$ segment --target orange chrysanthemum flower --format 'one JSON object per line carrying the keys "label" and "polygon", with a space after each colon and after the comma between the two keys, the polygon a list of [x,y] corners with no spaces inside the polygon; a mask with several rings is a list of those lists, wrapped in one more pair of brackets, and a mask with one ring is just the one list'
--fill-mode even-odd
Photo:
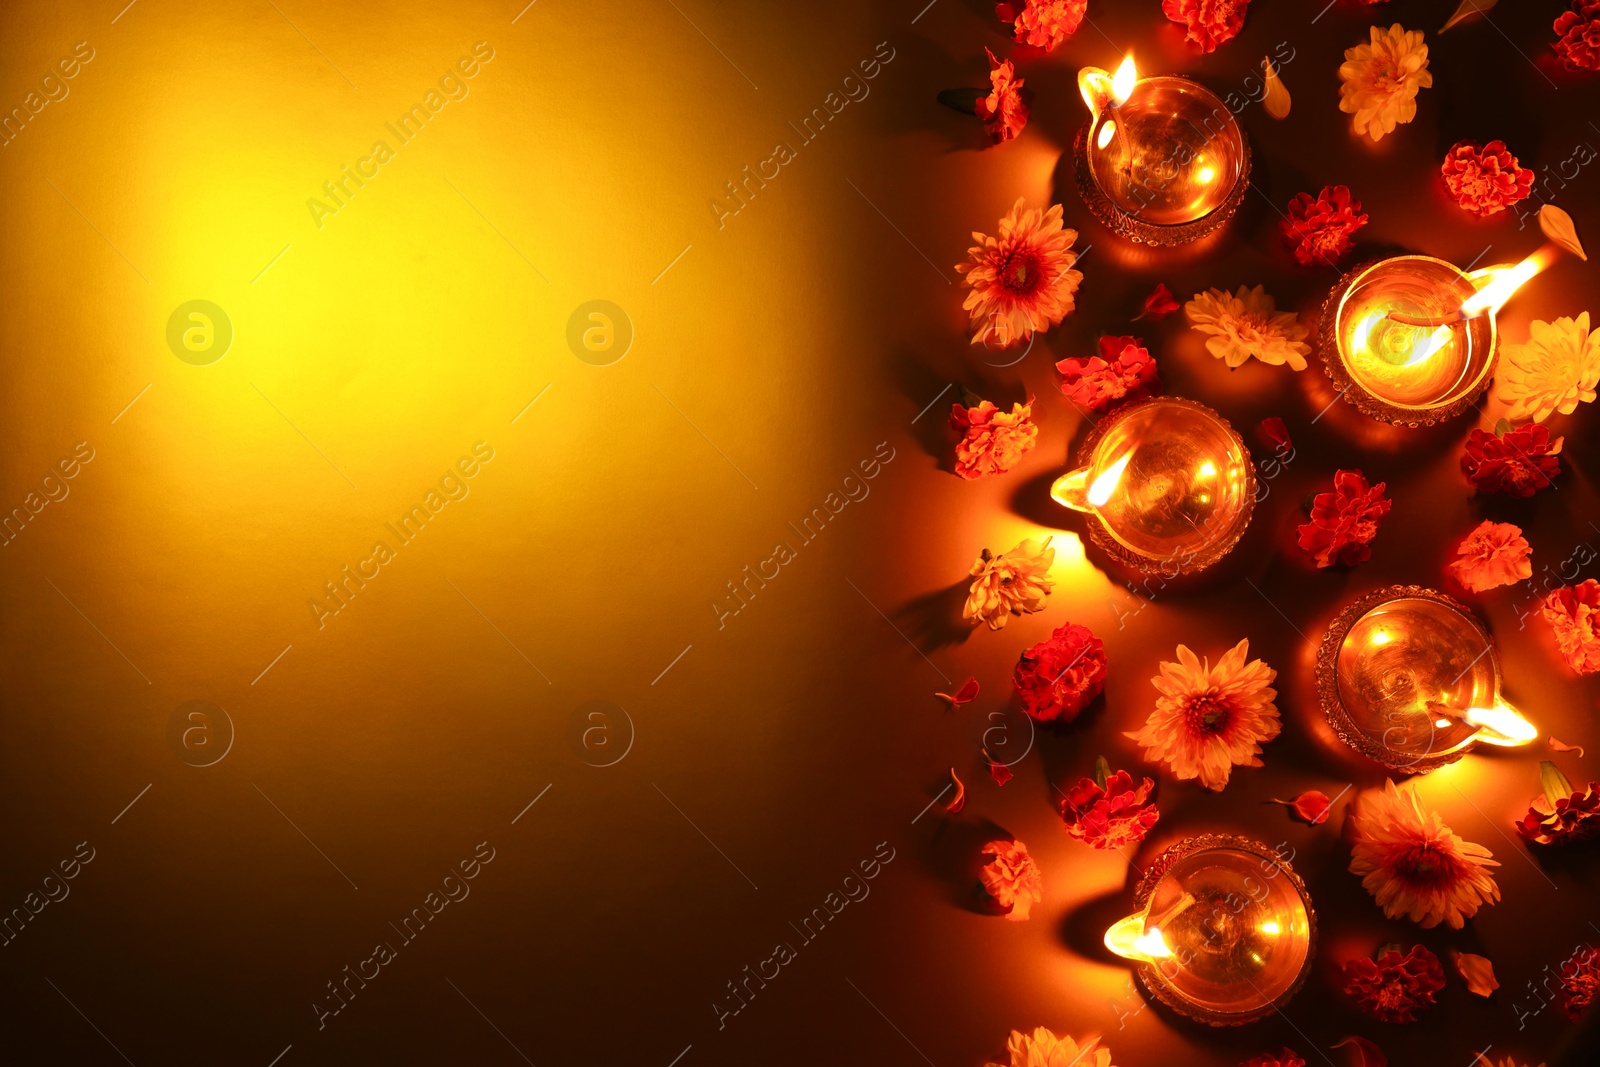
{"label": "orange chrysanthemum flower", "polygon": [[1142,730],[1125,734],[1144,747],[1144,759],[1166,762],[1179,779],[1197,778],[1206,789],[1221,790],[1228,782],[1233,766],[1262,767],[1260,743],[1275,739],[1282,726],[1274,701],[1277,692],[1270,687],[1277,674],[1260,659],[1246,663],[1249,642],[1246,638],[1225,654],[1213,668],[1184,645],[1177,646],[1178,663],[1163,661],[1152,684],[1162,694]]}
{"label": "orange chrysanthemum flower", "polygon": [[1513,524],[1486,520],[1473,530],[1457,547],[1458,559],[1448,565],[1449,572],[1468,590],[1476,592],[1513,584],[1532,577],[1531,549],[1520,528]]}
{"label": "orange chrysanthemum flower", "polygon": [[975,245],[968,249],[969,260],[955,266],[971,290],[964,302],[973,332],[972,343],[983,343],[991,338],[1003,348],[1028,339],[1035,333],[1058,323],[1075,309],[1075,294],[1083,275],[1072,267],[1078,257],[1071,247],[1077,236],[1076,230],[1062,228],[1062,206],[1053,204],[1046,212],[1023,208],[1024,200],[1019,197],[1009,214],[999,222],[999,237],[989,237],[974,230]]}
{"label": "orange chrysanthemum flower", "polygon": [[1350,871],[1362,877],[1362,884],[1390,918],[1407,917],[1429,929],[1443,922],[1458,930],[1484,904],[1498,903],[1500,891],[1488,867],[1499,866],[1486,847],[1461,839],[1447,827],[1436,811],[1424,810],[1412,784],[1401,790],[1390,779],[1383,790],[1366,793],[1358,802],[1354,825],[1356,833]]}
{"label": "orange chrysanthemum flower", "polygon": [[1032,904],[1042,900],[1042,873],[1021,841],[999,839],[984,845],[982,855],[991,860],[978,871],[984,887],[1000,906],[1010,908],[1005,918],[1016,921],[1027,921]]}

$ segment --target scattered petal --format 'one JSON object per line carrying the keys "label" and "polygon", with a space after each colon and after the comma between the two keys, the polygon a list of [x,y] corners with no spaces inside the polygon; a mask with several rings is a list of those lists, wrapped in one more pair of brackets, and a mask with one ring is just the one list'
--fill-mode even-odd
{"label": "scattered petal", "polygon": [[970,702],[979,694],[980,688],[975,677],[970,676],[955,694],[935,693],[935,696],[947,702],[954,707],[958,707]]}
{"label": "scattered petal", "polygon": [[1134,321],[1146,318],[1159,319],[1172,312],[1177,310],[1180,306],[1164,283],[1158,283],[1157,287],[1144,301],[1139,315],[1135,316]]}
{"label": "scattered petal", "polygon": [[1262,420],[1258,427],[1258,435],[1277,455],[1282,456],[1293,451],[1293,444],[1284,421],[1278,417],[1269,417]]}
{"label": "scattered petal", "polygon": [[1315,789],[1301,793],[1289,801],[1274,799],[1268,802],[1285,805],[1293,810],[1295,814],[1311,825],[1319,825],[1327,819],[1331,810],[1331,800],[1323,793]]}
{"label": "scattered petal", "polygon": [[1492,962],[1483,956],[1452,950],[1450,954],[1456,969],[1466,981],[1470,991],[1479,996],[1488,997],[1500,986],[1494,974]]}
{"label": "scattered petal", "polygon": [[1333,1049],[1352,1045],[1354,1050],[1356,1067],[1387,1067],[1388,1061],[1386,1056],[1376,1044],[1363,1037],[1351,1035],[1332,1045]]}
{"label": "scattered petal", "polygon": [[989,765],[990,775],[998,786],[1003,786],[1015,776],[1008,765],[991,761]]}
{"label": "scattered petal", "polygon": [[951,814],[959,814],[964,807],[966,800],[966,792],[964,784],[957,775],[952,766],[950,773],[956,787],[956,793],[954,797],[946,806],[945,810]]}
{"label": "scattered petal", "polygon": [[1262,102],[1264,108],[1271,117],[1282,120],[1289,115],[1292,101],[1289,92],[1280,77],[1276,68],[1269,59],[1263,59],[1263,65],[1265,76],[1265,87]]}
{"label": "scattered petal", "polygon": [[1554,205],[1547,204],[1541,207],[1538,216],[1541,229],[1547,238],[1586,262],[1587,256],[1576,233],[1575,226],[1569,214]]}
{"label": "scattered petal", "polygon": [[1475,15],[1487,12],[1496,6],[1499,0],[1462,0],[1455,12],[1438,32],[1442,34],[1462,21]]}
{"label": "scattered petal", "polygon": [[1576,752],[1579,758],[1583,758],[1585,754],[1584,746],[1577,746],[1569,745],[1559,740],[1552,736],[1547,738],[1547,743],[1552,750],[1558,752]]}

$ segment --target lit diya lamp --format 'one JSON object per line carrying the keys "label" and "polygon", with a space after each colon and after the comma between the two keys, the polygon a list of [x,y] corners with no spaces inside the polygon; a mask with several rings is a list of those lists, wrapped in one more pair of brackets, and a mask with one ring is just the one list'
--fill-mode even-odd
{"label": "lit diya lamp", "polygon": [[1081,69],[1077,81],[1092,118],[1078,137],[1075,154],[1077,185],[1088,207],[1101,223],[1129,240],[1160,246],[1183,244],[1210,235],[1237,211],[1249,185],[1250,155],[1248,144],[1230,109],[1216,95],[1198,83],[1176,76],[1140,78],[1130,54],[1113,75],[1095,66]]}
{"label": "lit diya lamp", "polygon": [[1353,749],[1396,772],[1423,773],[1455,761],[1475,744],[1518,747],[1536,740],[1539,731],[1501,697],[1501,672],[1491,637],[1465,606],[1437,591],[1416,586],[1395,585],[1370,592],[1342,610],[1319,646],[1316,681],[1323,710],[1335,733]]}
{"label": "lit diya lamp", "polygon": [[1085,440],[1080,451],[1081,466],[1055,480],[1050,493],[1058,503],[1091,516],[1086,524],[1091,541],[1107,554],[1142,573],[1162,573],[1169,577],[1198,571],[1220,560],[1241,538],[1252,514],[1257,486],[1250,456],[1241,438],[1221,416],[1204,405],[1183,398],[1159,397],[1128,404],[1102,419]]}
{"label": "lit diya lamp", "polygon": [[1496,311],[1525,282],[1553,260],[1553,248],[1548,245],[1515,266],[1490,268],[1468,273],[1443,260],[1421,255],[1396,256],[1351,271],[1335,286],[1324,307],[1319,330],[1319,354],[1328,375],[1343,396],[1367,414],[1383,422],[1410,426],[1429,425],[1458,415],[1476,402],[1492,379],[1497,357]]}
{"label": "lit diya lamp", "polygon": [[1142,910],[1113,924],[1105,933],[1105,945],[1119,956],[1138,961],[1137,978],[1148,995],[1190,1018],[1216,1026],[1239,1025],[1257,1020],[1280,1008],[1301,987],[1311,968],[1316,939],[1316,920],[1307,888],[1286,859],[1259,841],[1232,835],[1206,835],[1183,840],[1166,851],[1145,871],[1136,888],[1136,901]]}

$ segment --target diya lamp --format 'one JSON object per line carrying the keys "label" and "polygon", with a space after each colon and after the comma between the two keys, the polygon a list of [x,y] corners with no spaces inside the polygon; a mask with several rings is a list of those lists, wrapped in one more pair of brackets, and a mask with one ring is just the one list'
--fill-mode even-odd
{"label": "diya lamp", "polygon": [[1459,414],[1474,404],[1491,382],[1498,355],[1496,313],[1517,288],[1548,265],[1553,256],[1549,245],[1515,266],[1489,268],[1468,273],[1441,259],[1420,255],[1395,256],[1353,270],[1334,287],[1323,309],[1318,338],[1319,355],[1327,374],[1343,397],[1376,420],[1406,426],[1430,425]]}
{"label": "diya lamp", "polygon": [[1454,762],[1478,743],[1515,748],[1536,740],[1539,730],[1502,698],[1500,665],[1490,635],[1464,605],[1437,591],[1416,586],[1397,585],[1376,590],[1356,600],[1338,615],[1323,640],[1317,658],[1317,686],[1323,711],[1335,733],[1350,747],[1395,772],[1423,773]]}
{"label": "diya lamp", "polygon": [[1220,415],[1203,405],[1183,398],[1159,397],[1128,404],[1102,419],[1080,448],[1080,467],[1058,478],[1050,489],[1054,501],[1088,515],[1088,536],[1104,553],[1145,574],[1162,573],[1169,577],[1200,571],[1224,557],[1245,533],[1255,503],[1256,483],[1251,458],[1241,438]]}
{"label": "diya lamp", "polygon": [[1185,1016],[1215,1026],[1239,1025],[1260,1019],[1282,1007],[1303,984],[1311,968],[1316,940],[1316,918],[1307,889],[1286,859],[1259,841],[1232,835],[1202,835],[1175,843],[1146,870],[1135,890],[1140,911],[1113,924],[1104,935],[1108,950],[1139,963],[1136,975],[1145,993]]}
{"label": "diya lamp", "polygon": [[1078,136],[1075,152],[1076,181],[1087,206],[1101,223],[1128,240],[1159,246],[1180,245],[1210,235],[1236,212],[1249,185],[1250,153],[1247,140],[1229,108],[1205,86],[1178,76],[1139,78],[1131,54],[1113,75],[1095,66],[1081,69],[1078,84],[1091,119]]}

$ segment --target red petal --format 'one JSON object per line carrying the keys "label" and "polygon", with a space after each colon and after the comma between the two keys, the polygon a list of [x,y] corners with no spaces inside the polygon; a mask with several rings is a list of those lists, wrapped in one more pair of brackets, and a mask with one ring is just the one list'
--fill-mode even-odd
{"label": "red petal", "polygon": [[991,762],[989,768],[991,776],[998,786],[1003,786],[1015,776],[1008,766],[1004,764]]}
{"label": "red petal", "polygon": [[1325,794],[1316,790],[1311,790],[1302,793],[1288,801],[1274,799],[1269,802],[1282,804],[1291,809],[1303,820],[1312,825],[1318,825],[1326,820],[1331,810],[1331,802]]}
{"label": "red petal", "polygon": [[1158,319],[1178,309],[1180,305],[1176,301],[1168,288],[1162,282],[1144,301],[1140,315],[1135,319],[1148,317]]}
{"label": "red petal", "polygon": [[1585,755],[1583,746],[1575,746],[1564,743],[1552,736],[1547,738],[1548,747],[1557,752],[1577,752],[1579,759]]}
{"label": "red petal", "polygon": [[1488,997],[1500,986],[1494,974],[1492,962],[1485,957],[1452,950],[1451,956],[1457,970],[1466,981],[1471,992],[1481,997]]}
{"label": "red petal", "polygon": [[1333,1048],[1339,1048],[1349,1045],[1354,1047],[1357,1057],[1356,1061],[1357,1067],[1387,1067],[1388,1061],[1386,1056],[1378,1046],[1368,1039],[1352,1035],[1331,1046]]}
{"label": "red petal", "polygon": [[952,814],[958,814],[964,807],[966,799],[966,792],[965,787],[952,766],[950,773],[957,790],[956,794],[950,803],[946,805],[946,811]]}
{"label": "red petal", "polygon": [[1258,431],[1261,438],[1278,454],[1289,453],[1293,448],[1292,441],[1285,424],[1281,418],[1275,417],[1270,417],[1265,419],[1259,424]]}
{"label": "red petal", "polygon": [[975,677],[970,676],[954,695],[943,693],[935,693],[936,697],[946,701],[953,707],[958,707],[972,701],[978,695],[980,687]]}

